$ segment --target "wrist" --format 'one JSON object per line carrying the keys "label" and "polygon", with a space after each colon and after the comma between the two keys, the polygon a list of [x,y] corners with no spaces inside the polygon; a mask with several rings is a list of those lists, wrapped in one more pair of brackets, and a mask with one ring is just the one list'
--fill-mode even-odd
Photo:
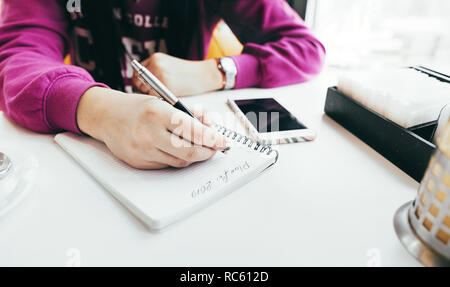
{"label": "wrist", "polygon": [[211,91],[215,90],[219,90],[223,88],[223,76],[222,72],[218,69],[218,67],[217,63],[215,59],[208,59],[210,60],[205,60],[206,73],[204,74],[209,76],[208,79],[209,90]]}
{"label": "wrist", "polygon": [[104,105],[109,101],[106,98],[108,93],[115,92],[111,90],[106,88],[96,86],[89,89],[82,95],[78,104],[76,115],[77,124],[80,131],[90,136],[99,140],[103,140],[103,135],[102,133],[104,129],[100,126],[104,123],[105,116],[108,109]]}

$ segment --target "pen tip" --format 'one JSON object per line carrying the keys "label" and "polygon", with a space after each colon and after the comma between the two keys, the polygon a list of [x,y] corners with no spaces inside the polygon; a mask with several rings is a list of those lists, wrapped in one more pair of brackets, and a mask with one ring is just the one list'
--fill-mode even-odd
{"label": "pen tip", "polygon": [[231,149],[231,147],[229,146],[227,147],[220,152],[225,153]]}

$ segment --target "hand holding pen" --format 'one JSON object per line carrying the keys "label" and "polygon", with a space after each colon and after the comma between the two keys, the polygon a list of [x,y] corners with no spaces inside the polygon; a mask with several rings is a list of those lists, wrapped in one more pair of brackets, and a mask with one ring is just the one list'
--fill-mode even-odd
{"label": "hand holding pen", "polygon": [[136,60],[130,57],[132,67],[137,73],[141,80],[146,84],[152,88],[167,102],[171,105],[180,110],[186,113],[192,117],[195,118],[194,114],[165,86],[162,82],[147,69],[143,66]]}
{"label": "hand holding pen", "polygon": [[[142,65],[135,59],[125,50],[127,56],[131,62],[131,65],[136,72],[139,78],[147,85],[152,88],[168,103],[177,109],[187,114],[193,118],[197,119],[193,113],[163,84],[160,80],[147,69]],[[230,149],[228,146],[223,152],[224,152]]]}

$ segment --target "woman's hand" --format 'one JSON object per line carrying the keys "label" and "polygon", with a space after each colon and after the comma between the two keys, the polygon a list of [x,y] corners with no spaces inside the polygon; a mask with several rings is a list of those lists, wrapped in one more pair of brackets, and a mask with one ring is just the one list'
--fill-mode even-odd
{"label": "woman's hand", "polygon": [[227,141],[212,128],[204,125],[199,121],[176,109],[167,103],[155,97],[150,97],[146,95],[127,94],[116,91],[98,87],[92,87],[81,97],[77,112],[77,121],[81,131],[105,143],[113,154],[133,167],[143,169],[158,169],[170,166],[175,167],[185,167],[195,162],[206,160],[210,158],[219,150],[227,149]]}
{"label": "woman's hand", "polygon": [[[223,78],[222,74],[217,67],[216,61],[212,59],[201,61],[190,61],[178,58],[162,53],[156,53],[141,63],[144,66],[149,70],[177,96],[181,97],[213,91],[222,88],[223,82]],[[144,94],[154,94],[148,87],[139,80],[135,72],[133,79],[133,86]]]}

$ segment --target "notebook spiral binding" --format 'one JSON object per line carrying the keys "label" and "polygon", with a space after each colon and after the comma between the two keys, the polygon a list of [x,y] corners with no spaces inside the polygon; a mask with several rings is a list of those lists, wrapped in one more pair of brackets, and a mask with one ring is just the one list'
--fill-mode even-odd
{"label": "notebook spiral binding", "polygon": [[276,153],[276,157],[278,160],[278,151],[273,149],[270,145],[263,145],[253,140],[249,137],[236,132],[225,127],[224,126],[216,125],[218,132],[225,136],[225,137],[229,138],[238,143],[243,143],[241,144],[246,145],[250,148],[261,153],[266,153],[264,154],[269,155],[272,153]]}

